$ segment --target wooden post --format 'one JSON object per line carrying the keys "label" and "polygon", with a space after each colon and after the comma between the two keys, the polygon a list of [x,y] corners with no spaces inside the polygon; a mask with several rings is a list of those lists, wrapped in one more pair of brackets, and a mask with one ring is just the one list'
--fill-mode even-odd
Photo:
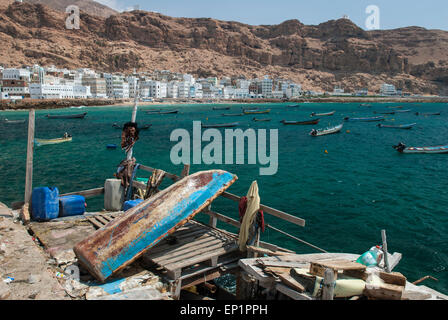
{"label": "wooden post", "polygon": [[[254,245],[257,247],[261,246],[260,245],[261,229],[262,228],[257,228],[256,235],[256,240]],[[257,258],[258,257],[258,253],[256,251],[254,254],[254,258]]]}
{"label": "wooden post", "polygon": [[333,300],[334,298],[334,282],[335,284],[334,275],[334,271],[331,269],[327,268],[325,271],[325,275],[323,281],[322,300]]}
{"label": "wooden post", "polygon": [[391,271],[390,265],[388,259],[387,239],[386,236],[386,230],[382,230],[381,232],[382,236],[383,247],[384,257],[385,268],[386,272],[390,273]]}
{"label": "wooden post", "polygon": [[184,165],[184,166],[183,170],[181,174],[181,178],[183,178],[189,175],[190,167],[190,165]]}
{"label": "wooden post", "polygon": [[[216,228],[217,226],[217,218],[214,216],[210,216],[209,222],[209,226],[213,228]],[[211,211],[211,206],[210,204],[207,208],[207,211]]]}
{"label": "wooden post", "polygon": [[25,195],[24,200],[25,203],[30,203],[31,199],[32,191],[33,169],[33,163],[34,143],[35,121],[35,110],[31,109],[29,113],[28,132],[27,154],[26,167]]}

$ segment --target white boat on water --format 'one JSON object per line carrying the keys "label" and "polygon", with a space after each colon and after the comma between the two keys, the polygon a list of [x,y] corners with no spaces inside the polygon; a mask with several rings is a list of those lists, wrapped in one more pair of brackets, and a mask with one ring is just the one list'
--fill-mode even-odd
{"label": "white boat on water", "polygon": [[335,127],[332,127],[324,129],[313,129],[310,133],[311,136],[320,136],[337,133],[341,131],[343,127],[343,124],[342,124]]}
{"label": "white boat on water", "polygon": [[333,112],[323,113],[317,113],[313,112],[311,115],[312,117],[315,116],[331,116],[335,114],[337,112],[335,111],[331,111]]}

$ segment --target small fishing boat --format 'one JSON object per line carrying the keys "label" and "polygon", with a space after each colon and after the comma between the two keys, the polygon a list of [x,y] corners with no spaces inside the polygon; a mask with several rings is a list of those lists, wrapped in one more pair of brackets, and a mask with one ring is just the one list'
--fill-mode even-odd
{"label": "small fishing boat", "polygon": [[26,119],[14,120],[10,120],[5,118],[2,122],[8,124],[21,124],[26,122]]}
{"label": "small fishing boat", "polygon": [[393,146],[394,149],[401,153],[429,153],[427,154],[433,153],[437,154],[442,153],[448,153],[448,145],[441,146],[423,147],[408,147],[403,143],[400,142],[397,146]]}
{"label": "small fishing boat", "polygon": [[162,111],[163,110],[155,111],[152,110],[150,111],[145,112],[148,114],[158,114],[162,115],[167,114],[176,114],[180,111],[178,110],[176,110]]}
{"label": "small fishing boat", "polygon": [[394,109],[401,109],[405,107],[401,106],[390,106],[387,108]]}
{"label": "small fishing boat", "polygon": [[294,104],[296,105],[289,105],[286,107],[294,108],[298,108],[301,106],[298,104]]}
{"label": "small fishing boat", "polygon": [[117,145],[115,144],[109,144],[105,147],[108,149],[117,149]]}
{"label": "small fishing boat", "polygon": [[331,134],[338,133],[342,130],[343,126],[343,124],[341,124],[339,125],[334,127],[330,127],[325,129],[313,129],[310,133],[311,136],[320,136],[327,135]]}
{"label": "small fishing boat", "polygon": [[45,116],[49,119],[84,119],[87,114],[87,112],[80,114],[61,115],[57,115],[53,114],[54,115],[48,114]]}
{"label": "small fishing boat", "polygon": [[375,111],[372,113],[377,114],[390,115],[394,115],[395,113],[395,111],[387,112],[379,112]]}
{"label": "small fishing boat", "polygon": [[321,119],[314,119],[316,120],[302,121],[290,121],[282,120],[281,122],[285,125],[309,125],[318,124],[320,120]]}
{"label": "small fishing boat", "polygon": [[239,122],[235,122],[233,123],[215,124],[201,124],[202,128],[226,128],[235,127],[239,125]]}
{"label": "small fishing boat", "polygon": [[[122,270],[136,260],[203,210],[237,180],[236,175],[220,170],[209,170],[195,173],[184,178],[122,214],[75,245],[73,250],[78,260],[95,278],[101,282]],[[239,247],[235,243],[235,248]]]}
{"label": "small fishing boat", "polygon": [[243,113],[239,113],[235,114],[222,114],[222,116],[242,116],[245,114]]}
{"label": "small fishing boat", "polygon": [[435,113],[421,113],[417,112],[415,113],[418,117],[420,115],[425,116],[440,115],[441,115],[441,112]]}
{"label": "small fishing boat", "polygon": [[417,123],[411,123],[413,124],[396,125],[390,125],[378,124],[377,126],[381,128],[388,128],[405,129],[409,129],[413,128],[416,124]]}
{"label": "small fishing boat", "polygon": [[369,108],[373,106],[370,104],[363,103],[358,106],[369,107]]}
{"label": "small fishing boat", "polygon": [[146,113],[148,114],[155,113],[159,113],[163,110],[159,109],[155,110],[157,109],[151,109],[153,110],[147,110]]}
{"label": "small fishing boat", "polygon": [[406,109],[408,110],[396,110],[395,113],[407,113],[413,111],[410,109]]}
{"label": "small fishing boat", "polygon": [[232,108],[228,107],[213,107],[213,110],[229,110]]}
{"label": "small fishing boat", "polygon": [[141,130],[147,130],[153,125],[151,124],[147,125],[145,125],[141,127],[138,128]]}
{"label": "small fishing boat", "polygon": [[256,109],[258,110],[243,110],[243,113],[247,115],[248,114],[265,114],[270,113],[271,109],[265,110],[260,110]]}
{"label": "small fishing boat", "polygon": [[346,121],[351,122],[370,122],[379,121],[383,121],[386,119],[382,116],[377,116],[379,117],[375,117],[357,118],[351,118],[347,117],[343,119]]}
{"label": "small fishing boat", "polygon": [[66,137],[53,139],[35,139],[35,144],[38,146],[47,145],[58,144],[72,141],[72,137],[70,136]]}
{"label": "small fishing boat", "polygon": [[315,116],[330,116],[334,115],[336,111],[331,111],[333,112],[323,113],[316,113],[314,112],[310,115],[314,117]]}
{"label": "small fishing boat", "polygon": [[262,119],[253,118],[253,121],[256,122],[268,122],[272,120],[270,118]]}

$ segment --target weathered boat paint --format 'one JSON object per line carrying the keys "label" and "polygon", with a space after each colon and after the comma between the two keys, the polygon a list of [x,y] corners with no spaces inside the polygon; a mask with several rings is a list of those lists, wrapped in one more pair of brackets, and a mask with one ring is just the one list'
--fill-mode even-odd
{"label": "weathered boat paint", "polygon": [[79,260],[98,280],[103,282],[113,274],[127,266],[149,249],[154,246],[201,211],[230,186],[238,177],[222,170],[213,170],[196,173],[181,180],[137,206],[127,211],[121,216],[76,245],[74,251]]}

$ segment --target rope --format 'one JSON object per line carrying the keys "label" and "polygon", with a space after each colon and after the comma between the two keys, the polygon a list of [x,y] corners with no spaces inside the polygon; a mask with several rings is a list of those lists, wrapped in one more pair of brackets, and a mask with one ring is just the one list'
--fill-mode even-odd
{"label": "rope", "polygon": [[324,253],[329,253],[323,249],[322,249],[307,242],[303,240],[293,236],[287,233],[272,226],[268,224],[267,223],[266,227],[270,228],[287,236],[291,238],[309,246],[315,249]]}

